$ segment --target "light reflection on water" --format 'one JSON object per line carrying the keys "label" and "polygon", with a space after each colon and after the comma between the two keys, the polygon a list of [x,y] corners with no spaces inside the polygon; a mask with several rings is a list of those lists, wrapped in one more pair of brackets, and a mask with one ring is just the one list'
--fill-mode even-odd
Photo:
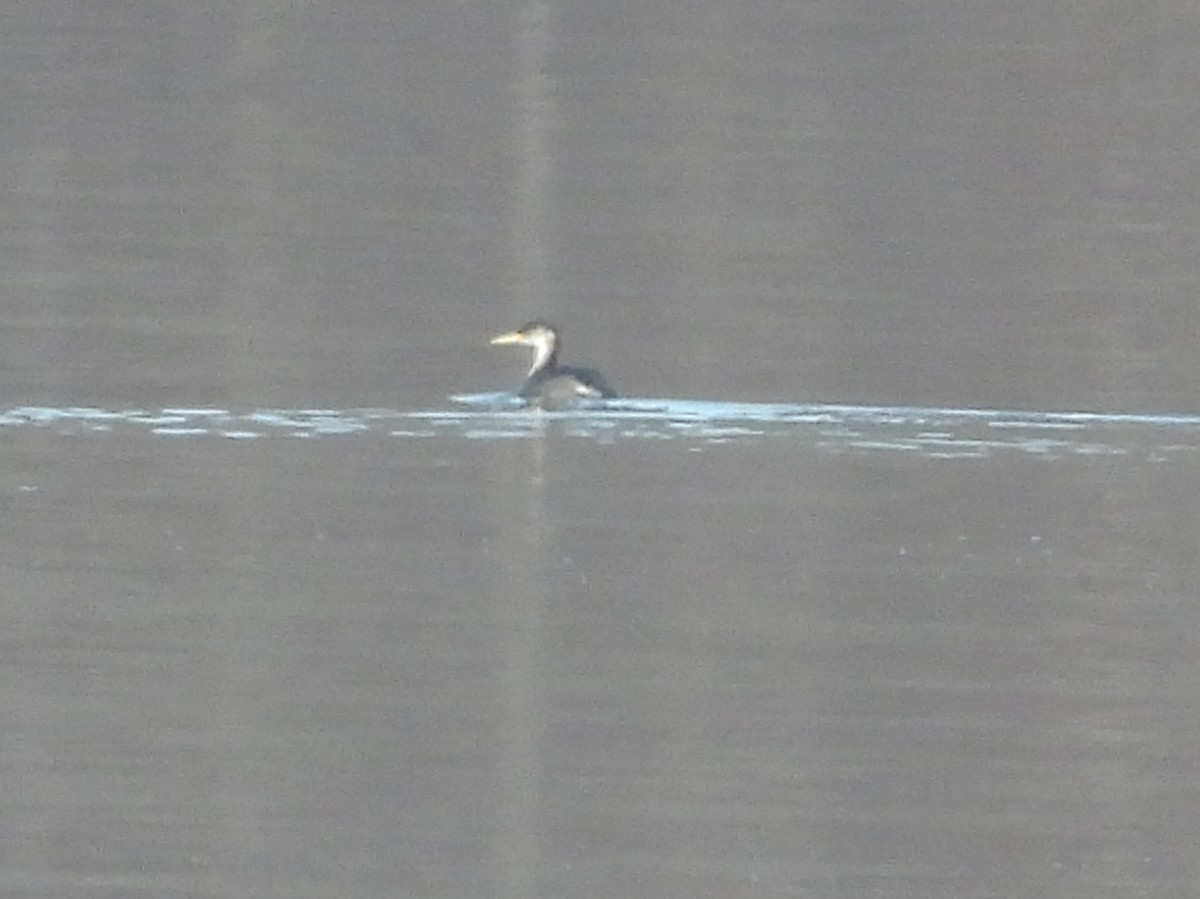
{"label": "light reflection on water", "polygon": [[218,436],[230,439],[253,439],[282,436],[315,438],[373,433],[399,439],[435,439],[503,440],[536,438],[551,432],[606,443],[643,440],[675,440],[697,445],[734,444],[787,438],[828,453],[906,452],[933,458],[981,458],[1007,450],[1053,459],[1075,456],[1116,456],[1134,454],[1157,461],[1200,450],[1200,415],[1069,412],[869,406],[830,404],[733,403],[664,399],[620,399],[568,411],[525,410],[511,393],[452,396],[453,406],[436,410],[342,409],[288,409],[234,410],[221,408],[107,409],[91,407],[17,407],[0,413],[0,428],[29,426],[69,433],[141,430],[152,436],[170,438]]}

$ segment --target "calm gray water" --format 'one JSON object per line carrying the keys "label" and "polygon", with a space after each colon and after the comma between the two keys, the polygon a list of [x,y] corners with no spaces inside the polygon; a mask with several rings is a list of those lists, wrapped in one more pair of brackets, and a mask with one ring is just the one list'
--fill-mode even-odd
{"label": "calm gray water", "polygon": [[[13,5],[0,32],[2,377],[0,515],[0,895],[27,897],[884,897],[888,899],[1193,897],[1200,888],[1200,494],[1199,116],[1200,9],[1186,3],[710,3],[54,3]],[[565,325],[567,359],[601,366],[625,400],[546,415],[505,404],[526,360],[486,338],[538,315]]]}

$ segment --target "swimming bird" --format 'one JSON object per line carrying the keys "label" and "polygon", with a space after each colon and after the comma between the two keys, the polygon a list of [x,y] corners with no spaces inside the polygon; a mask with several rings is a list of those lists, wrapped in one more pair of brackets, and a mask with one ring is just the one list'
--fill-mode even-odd
{"label": "swimming bird", "polygon": [[558,363],[558,353],[561,341],[557,329],[542,321],[532,321],[513,331],[499,335],[489,342],[493,345],[517,345],[529,347],[534,351],[532,364],[518,395],[533,404],[546,408],[561,408],[581,399],[616,397],[615,392],[598,372],[590,369],[563,366]]}

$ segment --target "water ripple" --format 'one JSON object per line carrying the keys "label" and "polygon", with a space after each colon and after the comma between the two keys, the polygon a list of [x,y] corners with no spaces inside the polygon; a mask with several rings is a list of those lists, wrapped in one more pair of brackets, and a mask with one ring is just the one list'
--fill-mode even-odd
{"label": "water ripple", "polygon": [[402,440],[455,439],[488,441],[544,438],[550,435],[608,443],[624,441],[681,441],[697,447],[789,439],[820,451],[835,453],[906,453],[941,459],[985,458],[1005,451],[1043,458],[1139,456],[1159,461],[1200,450],[1200,415],[1118,413],[830,404],[736,403],[665,399],[627,399],[598,402],[585,408],[553,412],[525,409],[511,393],[456,395],[448,408],[429,410],[349,409],[279,409],[235,410],[211,407],[105,409],[93,407],[16,407],[0,413],[0,429],[31,427],[62,433],[143,432],[156,438],[187,439],[211,437],[239,440],[279,437],[330,438],[369,434]]}

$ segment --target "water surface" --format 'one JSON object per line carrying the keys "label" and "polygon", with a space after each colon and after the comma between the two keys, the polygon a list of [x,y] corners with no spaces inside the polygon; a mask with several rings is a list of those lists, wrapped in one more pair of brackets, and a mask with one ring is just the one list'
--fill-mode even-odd
{"label": "water surface", "polygon": [[[1197,666],[1200,206],[1196,205],[1200,7],[1190,4],[903,3],[381,3],[134,3],[9,4],[0,38],[3,83],[0,377],[0,776],[0,894],[27,897],[775,897],[1180,897],[1200,884]],[[489,335],[538,316],[564,326],[564,362],[598,366],[627,400],[553,415],[511,408],[500,391],[520,383],[521,362],[486,345]]]}

